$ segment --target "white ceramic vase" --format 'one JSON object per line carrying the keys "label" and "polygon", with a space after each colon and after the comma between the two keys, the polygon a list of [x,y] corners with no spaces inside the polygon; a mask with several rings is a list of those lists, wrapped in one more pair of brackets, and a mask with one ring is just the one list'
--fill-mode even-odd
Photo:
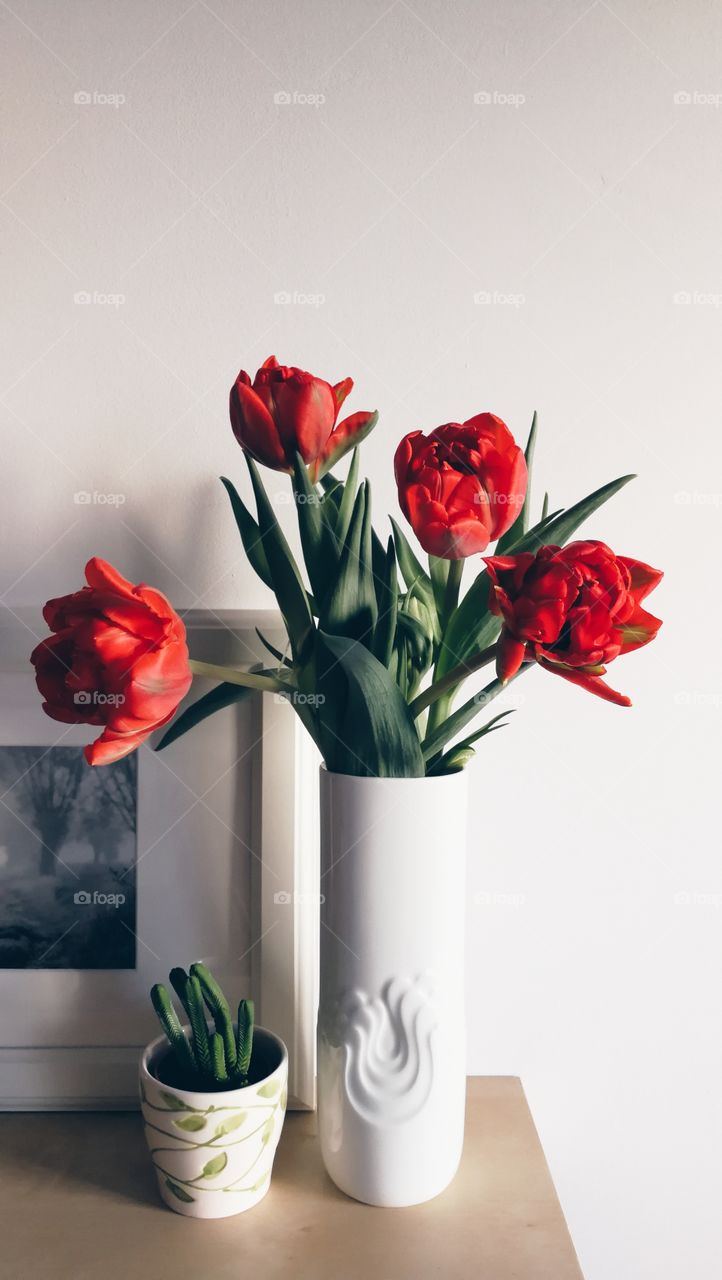
{"label": "white ceramic vase", "polygon": [[210,1093],[181,1090],[158,1079],[169,1044],[163,1035],[146,1047],[140,1062],[140,1095],[146,1137],[156,1171],[160,1193],[167,1206],[179,1213],[196,1218],[218,1218],[238,1214],[256,1205],[268,1191],[274,1157],[284,1120],[287,1095],[288,1060],[284,1043],[275,1035],[257,1026],[254,1031],[251,1071],[256,1081],[243,1088]]}
{"label": "white ceramic vase", "polygon": [[442,1192],[454,1177],[462,1151],[465,1099],[464,955],[466,813],[466,774],[461,772],[434,779],[383,779],[334,774],[321,769],[321,953],[318,1041],[318,1099],[321,1148],[326,1169],[338,1187],[353,1198],[378,1206],[403,1206],[427,1201]]}

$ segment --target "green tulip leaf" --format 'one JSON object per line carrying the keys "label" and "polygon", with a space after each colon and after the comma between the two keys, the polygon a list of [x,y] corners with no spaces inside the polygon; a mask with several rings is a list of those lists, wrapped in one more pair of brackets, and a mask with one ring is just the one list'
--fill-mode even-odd
{"label": "green tulip leaf", "polygon": [[476,755],[472,747],[460,748],[454,747],[450,752],[446,753],[438,763],[433,768],[428,770],[428,776],[442,776],[462,771]]}
{"label": "green tulip leaf", "polygon": [[171,1180],[170,1178],[166,1177],[165,1180],[165,1184],[170,1192],[180,1201],[187,1203],[194,1202],[194,1197],[189,1194],[186,1190]]}
{"label": "green tulip leaf", "polygon": [[374,578],[378,609],[378,616],[374,639],[373,653],[387,669],[391,664],[393,657],[398,615],[398,585],[396,556],[393,538],[389,538],[387,550],[382,553],[382,561],[378,570],[374,570]]}
{"label": "green tulip leaf", "polygon": [[355,447],[346,480],[343,485],[342,492],[337,512],[336,533],[339,549],[343,546],[347,537],[357,493],[360,458],[359,450]]}
{"label": "green tulip leaf", "polygon": [[[492,682],[480,693],[474,695],[456,711],[430,732],[422,745],[423,756],[425,760],[431,759],[474,718],[485,709],[488,703],[507,689],[511,681],[505,684],[497,679]],[[518,679],[523,672],[530,669],[534,664],[530,663],[524,665],[514,679]],[[432,774],[435,770],[435,763],[431,769]],[[484,732],[490,731],[485,725]]]}
{"label": "green tulip leaf", "polygon": [[320,480],[320,484],[324,492],[324,499],[327,499],[337,512],[343,493],[343,482],[338,479],[331,473],[326,473]]}
{"label": "green tulip leaf", "polygon": [[313,594],[321,601],[326,593],[328,583],[336,568],[336,541],[323,517],[321,497],[310,481],[307,469],[300,454],[295,454],[293,483],[303,555]]}
{"label": "green tulip leaf", "polygon": [[254,627],[256,633],[264,646],[281,665],[286,664],[286,656],[270,642],[266,636],[262,633],[258,627]]}
{"label": "green tulip leaf", "polygon": [[199,1114],[193,1114],[184,1118],[173,1121],[174,1126],[188,1132],[197,1132],[206,1127],[206,1120],[204,1116]]}
{"label": "green tulip leaf", "polygon": [[358,490],[346,539],[343,546],[332,586],[322,605],[320,620],[322,629],[330,634],[349,637],[361,641],[370,649],[378,613],[372,562],[370,490],[366,480]]}
{"label": "green tulip leaf", "polygon": [[326,765],[331,771],[361,776],[392,777],[422,777],[424,769],[415,723],[394,677],[363,644],[344,636],[330,635],[318,630],[310,669],[302,674],[303,680],[324,698],[319,717],[319,741]]}
{"label": "green tulip leaf", "polygon": [[226,1152],[221,1152],[215,1156],[204,1165],[201,1176],[203,1178],[211,1178],[216,1176],[224,1170],[228,1162],[228,1157]]}
{"label": "green tulip leaf", "polygon": [[532,468],[536,441],[538,420],[536,410],[533,417],[525,451],[525,457],[527,468],[527,486],[525,498],[522,508],[513,524],[499,540],[497,544],[495,554],[500,555],[507,554],[507,550],[525,533],[528,527],[531,495],[531,488]]}
{"label": "green tulip leaf", "polygon": [[238,703],[248,698],[254,691],[246,687],[224,682],[216,686],[192,704],[178,717],[172,723],[155,748],[156,752],[162,750],[168,746],[207,717],[224,708]]}
{"label": "green tulip leaf", "polygon": [[494,717],[482,727],[454,745],[450,751],[441,757],[428,771],[429,776],[436,776],[460,770],[472,759],[475,753],[473,749],[474,744],[487,735],[506,726],[500,722],[513,713],[514,708],[510,708]]}
{"label": "green tulip leaf", "polygon": [[259,527],[244,504],[232,482],[225,477],[220,477],[222,483],[227,491],[237,525],[246,554],[251,565],[257,574],[266,585],[273,589],[273,582]]}
{"label": "green tulip leaf", "polygon": [[432,644],[431,637],[420,618],[413,615],[404,608],[398,613],[398,629],[403,632],[408,643],[415,654],[419,656],[420,661],[423,654],[428,653],[429,659],[432,652]]}
{"label": "green tulip leaf", "polygon": [[[601,487],[568,509],[555,513],[531,529],[509,550],[509,554],[517,554],[521,551],[530,550],[536,551],[544,544],[565,545],[584,521],[632,480],[636,478],[634,474],[628,474]],[[540,530],[544,535],[543,539],[539,537]]]}
{"label": "green tulip leaf", "polygon": [[[409,592],[414,591],[417,597],[423,601],[427,606],[433,619],[437,620],[437,616],[434,592],[430,576],[425,570],[414,553],[405,535],[394,519],[390,518],[392,527],[398,565],[407,588]],[[440,640],[440,635],[436,634],[435,638]],[[436,624],[438,631],[438,620]]]}
{"label": "green tulip leaf", "polygon": [[246,460],[251,477],[257,507],[258,523],[263,542],[263,546],[271,572],[276,596],[292,646],[294,657],[300,656],[314,626],[307,593],[292,553],[277,520],[253,459],[246,455]]}

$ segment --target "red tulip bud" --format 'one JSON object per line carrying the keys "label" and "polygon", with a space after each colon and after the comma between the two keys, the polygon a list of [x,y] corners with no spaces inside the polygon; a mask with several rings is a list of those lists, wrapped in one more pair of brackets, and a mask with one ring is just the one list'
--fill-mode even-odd
{"label": "red tulip bud", "polygon": [[402,438],[395,455],[395,471],[400,505],[424,549],[430,554],[447,559],[459,559],[484,550],[511,527],[523,506],[527,483],[527,470],[524,455],[502,420],[490,413],[482,413],[462,424],[453,423],[437,428],[428,437],[418,430]]}
{"label": "red tulip bud", "polygon": [[280,366],[274,356],[270,356],[257,372],[252,384],[248,374],[242,370],[230,392],[230,414],[232,427],[239,444],[256,460],[273,469],[291,472],[297,452],[307,464],[313,464],[313,479],[317,479],[373,428],[377,415],[359,412],[337,424],[338,411],[354,385],[349,377],[335,386],[295,367]]}

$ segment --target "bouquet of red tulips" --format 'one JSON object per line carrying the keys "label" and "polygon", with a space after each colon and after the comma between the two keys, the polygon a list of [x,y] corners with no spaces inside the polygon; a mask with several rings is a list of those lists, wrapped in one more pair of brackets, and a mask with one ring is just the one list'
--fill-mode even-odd
{"label": "bouquet of red tulips", "polygon": [[[275,594],[289,640],[283,652],[261,637],[273,661],[250,672],[189,660],[182,620],[161,592],[142,584],[135,587],[102,560],[92,559],[86,569],[87,586],[47,604],[43,613],[52,633],[31,654],[46,712],[59,721],[103,726],[101,737],[85,750],[90,764],[109,763],[125,755],[172,719],[195,674],[217,678],[217,686],[183,711],[158,744],[163,747],[206,716],[256,690],[280,692],[291,701],[331,771],[365,776],[418,777],[458,770],[473,756],[473,744],[496,727],[508,711],[466,731],[510,681],[535,665],[622,707],[631,702],[604,682],[608,662],[651,641],[661,624],[641,604],[663,575],[640,560],[617,555],[599,540],[569,542],[581,524],[633,478],[624,475],[568,508],[549,512],[546,496],[537,522],[531,522],[529,482],[536,435],[536,416],[523,451],[502,420],[489,412],[404,437],[395,451],[395,470],[400,506],[429,561],[426,569],[395,520],[386,542],[373,530],[370,482],[360,479],[359,445],[376,424],[378,414],[361,411],[336,421],[353,384],[350,377],[335,385],[269,357],[252,381],[242,370],[230,392],[230,416],[234,434],[246,456],[255,506],[253,515],[230,480],[223,479],[245,551],[255,572]],[[287,473],[296,505],[302,568],[283,534],[257,465]],[[483,690],[455,706],[464,680],[494,661],[495,675]],[[334,470],[349,451],[353,455],[344,480]],[[470,558],[476,573],[462,591],[463,569]],[[495,543],[495,555],[482,556]]]}

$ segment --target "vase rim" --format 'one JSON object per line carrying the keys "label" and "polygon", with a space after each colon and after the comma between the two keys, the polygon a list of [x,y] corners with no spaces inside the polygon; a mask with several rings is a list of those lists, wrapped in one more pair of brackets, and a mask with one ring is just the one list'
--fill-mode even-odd
{"label": "vase rim", "polygon": [[328,777],[330,779],[343,779],[355,784],[407,784],[444,783],[448,785],[453,782],[457,785],[460,780],[466,781],[467,775],[465,769],[459,769],[449,773],[436,776],[425,775],[421,777],[393,777],[361,775],[342,773],[329,770],[322,761],[319,767],[319,775]]}

